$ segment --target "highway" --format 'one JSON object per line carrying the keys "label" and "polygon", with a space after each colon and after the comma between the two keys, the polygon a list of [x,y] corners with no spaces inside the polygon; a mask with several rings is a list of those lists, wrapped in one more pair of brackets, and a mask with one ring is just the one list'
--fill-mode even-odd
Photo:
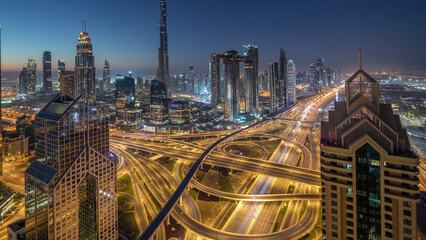
{"label": "highway", "polygon": [[[211,228],[206,230],[209,232],[202,231],[201,236],[216,238],[225,239],[232,239],[251,238],[256,239],[260,238],[265,239],[283,239],[283,236],[294,238],[296,233],[298,237],[308,233],[313,229],[319,213],[319,201],[315,200],[309,200],[307,205],[305,214],[300,218],[298,222],[291,227],[277,233],[260,234],[250,234],[250,235],[227,232]],[[172,210],[176,204],[180,197],[180,195],[184,193],[191,180],[202,163],[213,150],[213,149],[226,140],[246,130],[259,126],[267,120],[263,120],[252,125],[247,128],[236,131],[221,139],[208,147],[206,151],[204,151],[184,178],[179,186],[150,225],[138,239],[150,239],[155,233],[157,229]],[[200,229],[206,228],[210,228],[204,225],[194,228],[193,226],[191,230],[198,233]],[[322,98],[330,98],[332,93]],[[304,111],[303,115],[304,117],[309,114]],[[167,153],[171,152],[173,149],[169,149]],[[185,218],[182,218],[182,222],[184,222]],[[180,214],[184,215],[186,213],[183,212]],[[298,126],[302,124],[299,121]],[[311,111],[309,107],[307,111]],[[238,160],[240,164],[241,159]]]}

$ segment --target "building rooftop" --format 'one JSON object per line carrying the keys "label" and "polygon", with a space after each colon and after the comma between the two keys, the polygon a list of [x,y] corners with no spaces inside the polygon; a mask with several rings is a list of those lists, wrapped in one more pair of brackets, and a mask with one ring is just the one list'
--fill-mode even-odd
{"label": "building rooftop", "polygon": [[58,170],[44,163],[40,162],[36,160],[31,163],[31,165],[26,169],[25,173],[30,175],[45,183],[46,184],[48,184],[56,174]]}
{"label": "building rooftop", "polygon": [[25,227],[25,219],[20,219],[16,221],[8,225],[8,226],[11,230],[15,232]]}
{"label": "building rooftop", "polygon": [[75,99],[75,100],[70,97],[66,95],[65,96],[61,96],[61,94],[57,94],[36,116],[36,117],[43,118],[56,121],[59,121],[78,100],[79,98]]}

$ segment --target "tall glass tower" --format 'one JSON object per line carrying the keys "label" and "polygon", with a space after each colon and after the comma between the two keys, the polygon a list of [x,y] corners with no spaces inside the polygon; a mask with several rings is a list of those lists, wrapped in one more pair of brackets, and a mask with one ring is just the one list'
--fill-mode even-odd
{"label": "tall glass tower", "polygon": [[42,58],[43,68],[43,92],[51,92],[52,90],[52,78],[51,65],[52,67],[51,58],[51,52],[49,51],[45,51],[43,54],[43,60]]}
{"label": "tall glass tower", "polygon": [[27,65],[28,77],[28,87],[27,85],[28,92],[33,93],[35,93],[37,80],[37,65],[35,59],[29,57]]}
{"label": "tall glass tower", "polygon": [[[104,239],[118,240],[116,184],[117,171],[116,166],[116,158],[109,152],[109,114],[95,100],[91,92],[91,81],[85,81],[92,76],[90,72],[91,68],[86,68],[84,72],[88,76],[80,76],[84,81],[80,82],[82,91],[76,99],[66,95],[57,94],[36,116],[35,123],[36,159],[28,168],[25,173],[25,193],[26,239],[86,239],[93,240]],[[83,31],[81,45],[87,40]]]}
{"label": "tall glass tower", "polygon": [[62,82],[61,81],[62,72],[65,71],[66,67],[64,60],[60,59],[59,61],[58,59],[58,82]]}
{"label": "tall glass tower", "polygon": [[156,76],[157,80],[164,82],[166,84],[166,88],[170,91],[169,80],[170,80],[169,71],[169,66],[168,45],[167,22],[166,2],[165,0],[161,0],[161,6],[160,11],[161,17],[159,25],[160,29],[160,46],[158,49],[158,65],[157,72]]}
{"label": "tall glass tower", "polygon": [[89,35],[86,31],[85,21],[83,24],[83,30],[84,31],[80,32],[80,36],[78,39],[77,50],[77,54],[75,58],[75,78],[77,90],[77,96],[85,92],[87,87],[87,91],[90,96],[95,96],[96,91],[95,90],[96,83],[95,72],[95,66],[93,53],[93,49]]}
{"label": "tall glass tower", "polygon": [[321,122],[321,147],[322,213],[323,236],[327,239],[363,239],[367,240],[390,239],[417,239],[417,214],[416,205],[419,200],[418,157],[411,151],[408,136],[406,130],[402,128],[399,116],[394,115],[391,104],[380,103],[379,83],[362,69],[360,60],[360,69],[351,76],[345,83],[346,102],[335,102],[335,111],[329,111],[329,122]]}
{"label": "tall glass tower", "polygon": [[105,59],[104,67],[103,72],[103,89],[101,90],[108,91],[111,89],[111,82],[110,67],[110,63]]}
{"label": "tall glass tower", "polygon": [[288,106],[289,106],[295,103],[296,87],[296,66],[293,60],[288,60],[287,71],[287,102]]}

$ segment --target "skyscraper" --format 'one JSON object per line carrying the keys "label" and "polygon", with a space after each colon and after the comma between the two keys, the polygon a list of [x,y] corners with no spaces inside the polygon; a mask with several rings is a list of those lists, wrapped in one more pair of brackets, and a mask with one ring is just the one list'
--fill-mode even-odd
{"label": "skyscraper", "polygon": [[198,94],[198,83],[195,75],[195,71],[193,66],[189,66],[188,76],[189,84],[189,92],[188,90],[187,94]]}
{"label": "skyscraper", "polygon": [[65,71],[61,71],[61,77],[60,90],[63,95],[66,95],[74,99],[78,97],[77,92],[77,88],[75,78],[75,72],[73,71],[67,71],[63,70]]}
{"label": "skyscraper", "polygon": [[86,31],[85,21],[83,24],[83,30],[80,34],[80,37],[78,39],[77,50],[77,54],[75,58],[75,78],[77,90],[76,95],[80,95],[86,91],[85,87],[89,93],[89,95],[95,97],[96,95],[95,88],[96,84],[95,71],[95,66],[93,53],[93,49],[89,35]]}
{"label": "skyscraper", "polygon": [[[116,165],[116,158],[109,151],[109,114],[94,100],[94,96],[90,94],[91,86],[80,86],[84,91],[76,98],[59,94],[50,101],[36,116],[35,122],[36,158],[25,172],[25,217],[26,239],[32,240],[59,239],[109,239],[114,240],[118,239],[116,183],[117,174]],[[85,76],[80,76],[82,80],[91,78]],[[91,81],[83,81],[84,84],[90,85]],[[88,75],[92,74],[88,71],[84,72]]]}
{"label": "skyscraper", "polygon": [[279,68],[279,87],[278,85],[279,91],[278,95],[279,103],[279,107],[283,106],[287,107],[287,100],[286,102],[287,94],[287,62],[286,53],[281,47],[280,49]]}
{"label": "skyscraper", "polygon": [[296,87],[296,66],[293,60],[288,60],[287,71],[288,76],[287,79],[287,102],[288,106],[295,103]]}
{"label": "skyscraper", "polygon": [[60,59],[59,61],[58,59],[58,81],[61,82],[62,71],[65,71],[66,67],[64,60]]}
{"label": "skyscraper", "polygon": [[29,90],[29,85],[30,87],[29,80],[28,70],[26,67],[22,67],[20,73],[18,77],[18,93],[21,94],[28,94]]}
{"label": "skyscraper", "polygon": [[35,93],[37,81],[37,65],[35,59],[29,57],[27,65],[28,77],[28,88],[27,86],[28,92],[26,93]]}
{"label": "skyscraper", "polygon": [[270,97],[270,111],[273,112],[277,111],[280,106],[280,102],[279,98],[280,94],[279,81],[279,67],[278,62],[273,62],[275,63],[269,63],[269,77]]}
{"label": "skyscraper", "polygon": [[210,57],[209,69],[211,82],[211,103],[213,106],[217,106],[218,104],[223,102],[223,95],[221,95],[221,82],[220,63],[220,59],[218,55],[219,54],[213,53]]}
{"label": "skyscraper", "polygon": [[51,92],[52,90],[52,78],[51,65],[52,67],[51,58],[51,52],[49,51],[45,51],[43,54],[42,62],[43,66],[43,88],[42,86],[43,92]]}
{"label": "skyscraper", "polygon": [[322,58],[318,58],[315,64],[314,86],[314,88],[315,94],[321,92],[323,87],[325,86],[326,80],[326,69],[324,66],[324,59]]}
{"label": "skyscraper", "polygon": [[135,82],[134,78],[129,77],[118,74],[116,74],[115,94],[116,106],[117,109],[122,108],[130,108],[134,107],[135,99],[136,99],[135,95],[136,91],[135,86]]}
{"label": "skyscraper", "polygon": [[315,76],[316,73],[315,68],[315,64],[313,63],[312,62],[309,66],[309,74],[308,78],[310,93],[319,93],[317,92],[318,86],[318,82],[317,84]]}
{"label": "skyscraper", "polygon": [[[249,45],[245,54],[239,56],[237,51],[233,50],[226,51],[224,54],[211,54],[210,63],[211,86],[212,98],[212,104],[215,106],[220,103],[224,102],[225,118],[228,121],[234,121],[239,120],[241,95],[245,95],[248,105],[247,112],[253,115],[257,112],[258,100],[257,80],[258,62],[258,47],[251,45]],[[240,62],[244,63],[246,86],[250,87],[245,93],[243,90],[243,83],[240,78]],[[224,73],[224,78],[222,82],[220,71],[220,59],[223,59]],[[247,103],[243,101],[243,105],[246,105]]]}
{"label": "skyscraper", "polygon": [[108,91],[111,89],[111,82],[110,67],[110,63],[105,59],[104,67],[103,72],[103,89],[101,90]]}
{"label": "skyscraper", "polygon": [[360,69],[345,82],[346,102],[335,102],[335,110],[329,112],[329,121],[321,123],[321,160],[323,236],[327,239],[417,239],[416,204],[419,198],[418,157],[411,152],[406,130],[402,128],[399,116],[394,115],[391,104],[380,103],[379,83],[363,70],[360,63]]}
{"label": "skyscraper", "polygon": [[165,83],[154,79],[151,83],[150,96],[150,123],[157,125],[160,125],[167,124],[169,120],[168,119],[168,109],[169,99],[167,99],[167,89]]}
{"label": "skyscraper", "polygon": [[165,0],[161,0],[160,11],[161,16],[159,25],[160,29],[160,46],[158,49],[158,61],[157,76],[157,80],[164,82],[166,84],[166,88],[170,91],[169,86],[169,66],[168,45],[167,22],[166,2]]}
{"label": "skyscraper", "polygon": [[253,45],[246,46],[247,49],[244,55],[245,56],[244,63],[245,76],[246,86],[246,112],[252,115],[258,114],[258,105],[259,87],[257,83],[258,77],[258,47]]}
{"label": "skyscraper", "polygon": [[239,59],[238,52],[234,50],[230,50],[225,52],[223,57],[224,73],[225,95],[225,118],[229,121],[234,121],[238,118],[240,110],[240,97],[241,91],[240,76]]}

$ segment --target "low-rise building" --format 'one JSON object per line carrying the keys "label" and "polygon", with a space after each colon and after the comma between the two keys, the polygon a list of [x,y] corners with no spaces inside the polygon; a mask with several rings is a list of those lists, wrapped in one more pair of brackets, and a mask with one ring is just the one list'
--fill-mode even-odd
{"label": "low-rise building", "polygon": [[142,124],[143,120],[143,114],[141,109],[117,109],[117,119],[116,123],[119,125],[134,126],[139,126]]}
{"label": "low-rise building", "polygon": [[190,120],[190,115],[189,102],[179,101],[175,101],[170,103],[169,104],[169,120],[170,124],[175,125],[182,125],[189,124]]}
{"label": "low-rise building", "polygon": [[7,226],[7,239],[10,240],[24,240],[25,238],[25,219],[20,219],[12,223]]}
{"label": "low-rise building", "polygon": [[3,160],[8,161],[14,161],[23,159],[28,156],[29,156],[29,138],[22,134],[18,134],[17,132],[13,132],[4,137],[3,142],[2,148],[2,152]]}

